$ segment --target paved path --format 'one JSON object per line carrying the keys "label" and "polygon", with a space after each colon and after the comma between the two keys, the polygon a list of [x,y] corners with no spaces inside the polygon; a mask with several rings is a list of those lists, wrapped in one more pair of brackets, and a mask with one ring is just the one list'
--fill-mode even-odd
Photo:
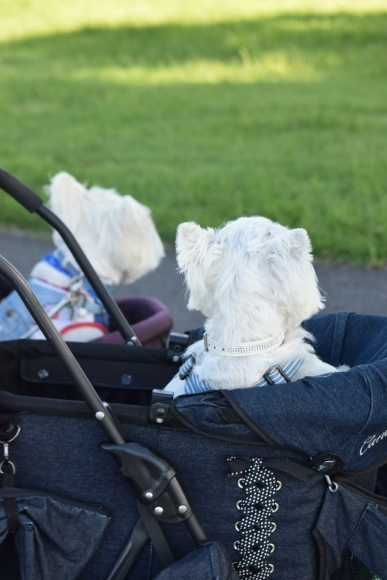
{"label": "paved path", "polygon": [[[371,314],[387,315],[387,269],[374,269],[370,270],[342,265],[334,265],[327,262],[316,261],[315,265],[322,293],[326,296],[326,307],[325,312],[335,312],[341,310],[347,310]],[[179,332],[202,326],[203,318],[200,313],[193,311],[188,311],[185,305],[185,290],[182,276],[177,273],[175,253],[172,249],[168,249],[166,257],[156,271],[151,273],[132,285],[119,286],[114,289],[114,297],[135,296],[150,296],[158,298],[170,308],[174,319],[174,331]],[[0,229],[0,253],[18,269],[24,276],[28,276],[32,267],[40,258],[44,254],[52,250],[53,246],[50,237],[30,233],[22,231],[11,231]]]}

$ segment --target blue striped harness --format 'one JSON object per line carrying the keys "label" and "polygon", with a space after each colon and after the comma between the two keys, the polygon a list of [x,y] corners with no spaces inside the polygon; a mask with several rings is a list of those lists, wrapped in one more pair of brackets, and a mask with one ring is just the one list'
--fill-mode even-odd
{"label": "blue striped harness", "polygon": [[[289,383],[303,363],[304,358],[299,358],[291,361],[284,365],[269,369],[257,383],[252,386],[256,387],[265,387],[269,385],[273,385]],[[179,369],[179,375],[180,379],[185,380],[185,394],[195,394],[211,390],[213,390],[206,381],[199,378],[194,369],[196,362],[194,355],[191,355]]]}

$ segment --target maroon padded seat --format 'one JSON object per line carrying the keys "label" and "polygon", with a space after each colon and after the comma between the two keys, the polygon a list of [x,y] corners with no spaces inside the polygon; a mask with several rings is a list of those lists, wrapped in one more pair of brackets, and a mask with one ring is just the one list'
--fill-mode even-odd
{"label": "maroon padded seat", "polygon": [[[157,299],[149,297],[134,297],[130,298],[120,298],[115,300],[122,311],[142,345],[157,347],[165,347],[166,341],[170,331],[173,325],[173,321],[171,313],[167,306]],[[103,343],[123,344],[124,340],[112,321],[110,332],[92,342]]]}

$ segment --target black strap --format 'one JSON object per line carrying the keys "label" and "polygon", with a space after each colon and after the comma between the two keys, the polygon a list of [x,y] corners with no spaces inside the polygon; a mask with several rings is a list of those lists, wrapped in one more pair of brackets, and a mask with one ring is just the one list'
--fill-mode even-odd
{"label": "black strap", "polygon": [[[316,471],[310,468],[304,466],[296,462],[286,458],[268,458],[263,460],[264,466],[270,469],[277,470],[288,474],[298,479],[307,483],[312,476],[316,475]],[[247,469],[252,464],[252,459],[249,457],[240,456],[232,459],[229,463],[229,469],[233,474],[237,474]]]}
{"label": "black strap", "polygon": [[128,575],[138,556],[149,539],[149,537],[141,517],[137,523],[128,541],[109,574],[106,580],[125,580]]}
{"label": "black strap", "polygon": [[[8,532],[11,533],[18,531],[20,525],[19,516],[18,512],[17,505],[15,498],[7,497],[3,498],[4,509],[6,514],[8,527]],[[14,477],[13,473],[5,472],[3,474],[3,487],[14,487]]]}
{"label": "black strap", "polygon": [[137,506],[139,513],[147,532],[159,558],[163,566],[166,567],[174,563],[175,559],[172,553],[161,528],[160,524],[150,512],[148,506],[143,504],[138,501]]}

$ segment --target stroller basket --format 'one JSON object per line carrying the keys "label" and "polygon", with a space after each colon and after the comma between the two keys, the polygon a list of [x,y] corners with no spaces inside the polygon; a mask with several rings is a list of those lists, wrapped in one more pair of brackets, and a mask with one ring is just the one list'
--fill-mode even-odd
{"label": "stroller basket", "polygon": [[[22,366],[12,365],[9,382],[0,397],[4,459],[2,465],[3,479],[13,479],[13,486],[3,481],[3,505],[17,496],[17,510],[24,513],[19,525],[48,520],[34,515],[58,506],[67,513],[68,530],[83,509],[85,518],[95,518],[96,537],[84,540],[89,547],[87,558],[75,574],[70,563],[61,563],[64,578],[104,579],[113,578],[172,580],[195,577],[207,580],[235,578],[333,580],[350,578],[387,579],[385,540],[387,532],[387,508],[385,466],[387,462],[387,383],[387,318],[346,313],[316,316],[304,325],[316,338],[317,354],[332,365],[347,364],[352,368],[348,372],[302,379],[286,386],[216,391],[170,399],[167,393],[156,391],[150,405],[117,404],[112,396],[110,405],[104,405],[81,376],[68,352],[64,358],[57,343],[56,354],[70,374],[86,402],[54,398],[62,386],[51,382],[51,397],[34,395],[35,384],[28,383],[28,396],[13,385]],[[27,559],[30,566],[48,559],[46,548],[22,557],[17,538],[24,538],[19,529],[2,540],[0,555],[4,570],[20,570]],[[3,538],[13,520],[3,512]],[[184,514],[196,514],[188,518],[191,525],[174,525],[173,520],[184,521]],[[175,469],[179,479],[178,491],[170,491]],[[33,500],[26,490],[38,490]],[[126,350],[141,354],[144,348]],[[117,458],[121,466],[121,474],[117,473]],[[36,577],[48,578],[40,571]],[[164,366],[161,357],[156,366]],[[103,413],[100,422],[95,413]]]}

